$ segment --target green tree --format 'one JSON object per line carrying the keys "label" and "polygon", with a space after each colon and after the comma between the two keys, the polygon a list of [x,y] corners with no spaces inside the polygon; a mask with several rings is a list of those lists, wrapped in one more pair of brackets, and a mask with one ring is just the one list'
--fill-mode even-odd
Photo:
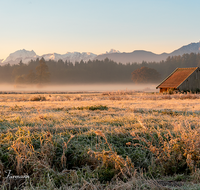
{"label": "green tree", "polygon": [[50,77],[50,73],[49,72],[48,67],[44,59],[45,58],[41,58],[41,61],[40,59],[39,64],[36,68],[36,80],[39,85],[49,82]]}

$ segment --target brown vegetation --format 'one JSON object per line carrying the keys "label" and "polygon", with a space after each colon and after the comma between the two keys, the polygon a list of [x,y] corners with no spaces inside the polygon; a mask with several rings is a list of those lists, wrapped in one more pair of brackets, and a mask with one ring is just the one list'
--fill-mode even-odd
{"label": "brown vegetation", "polygon": [[[117,92],[108,92],[101,94],[63,94],[39,95],[17,94],[0,95],[0,169],[1,173],[0,184],[1,188],[5,188],[9,186],[21,189],[123,189],[172,189],[176,188],[183,189],[198,189],[200,177],[200,151],[199,146],[200,142],[199,121],[199,100],[200,98],[198,94],[172,94],[174,95],[149,94]],[[6,178],[7,175],[6,170],[11,170],[11,176],[22,176],[26,174],[31,178],[20,181],[9,178]],[[32,97],[34,100],[38,97],[45,97],[45,101],[29,101]],[[121,97],[118,101],[109,100],[109,96]],[[194,95],[196,99],[192,99]]]}
{"label": "brown vegetation", "polygon": [[130,74],[132,74],[132,78],[133,82],[138,83],[153,83],[157,82],[161,79],[161,75],[154,69],[146,67],[144,67],[144,66],[140,68],[135,70]]}

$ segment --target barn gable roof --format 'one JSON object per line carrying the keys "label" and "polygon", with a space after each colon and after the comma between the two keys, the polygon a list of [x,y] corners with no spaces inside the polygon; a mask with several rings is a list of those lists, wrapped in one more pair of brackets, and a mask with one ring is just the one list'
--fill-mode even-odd
{"label": "barn gable roof", "polygon": [[199,67],[194,67],[192,68],[178,68],[173,72],[163,81],[155,88],[178,88],[192,73]]}

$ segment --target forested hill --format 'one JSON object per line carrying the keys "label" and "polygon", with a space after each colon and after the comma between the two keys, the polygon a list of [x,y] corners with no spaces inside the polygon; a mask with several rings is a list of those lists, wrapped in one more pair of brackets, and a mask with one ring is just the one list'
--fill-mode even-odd
{"label": "forested hill", "polygon": [[[132,82],[131,77],[131,73],[135,70],[142,67],[147,67],[152,68],[156,70],[160,73],[162,80],[169,75],[172,71],[178,67],[195,67],[200,66],[200,54],[190,53],[192,54],[185,54],[181,56],[176,56],[168,57],[165,61],[157,62],[153,62],[131,63],[125,65],[120,63],[119,64],[113,61],[108,59],[104,59],[103,61],[96,60],[84,62],[83,61],[77,62],[74,64],[68,61],[64,62],[61,60],[57,61],[51,61],[53,60],[46,61],[47,69],[50,74],[48,82],[53,84],[60,83],[58,84],[74,83],[125,83]],[[0,83],[17,83],[15,82],[33,83],[35,76],[37,79],[38,72],[36,68],[40,64],[40,60],[38,59],[34,61],[30,61],[27,65],[21,62],[19,64],[10,66],[10,64],[0,66]]]}

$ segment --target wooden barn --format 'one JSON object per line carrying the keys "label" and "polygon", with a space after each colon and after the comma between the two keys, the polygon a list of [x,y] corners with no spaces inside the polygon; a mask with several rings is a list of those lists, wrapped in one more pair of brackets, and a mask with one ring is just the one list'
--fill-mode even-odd
{"label": "wooden barn", "polygon": [[184,91],[195,91],[200,90],[200,68],[198,67],[195,67],[191,68],[178,68],[174,71],[163,81],[156,87],[156,89],[160,88],[160,92],[164,92],[169,90],[170,89]]}

